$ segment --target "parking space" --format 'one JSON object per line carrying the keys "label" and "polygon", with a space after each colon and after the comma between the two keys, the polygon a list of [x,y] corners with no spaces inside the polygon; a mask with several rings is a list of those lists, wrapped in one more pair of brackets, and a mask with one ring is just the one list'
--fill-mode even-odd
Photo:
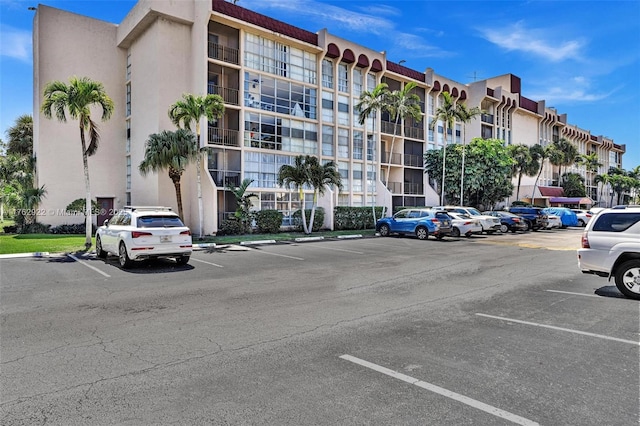
{"label": "parking space", "polygon": [[[637,402],[640,397],[640,303],[621,297],[614,285],[601,278],[580,274],[573,245],[581,234],[581,229],[423,241],[410,237],[367,238],[245,246],[227,246],[195,251],[188,265],[180,266],[171,261],[147,262],[123,271],[113,256],[103,261],[96,256],[1,260],[4,384],[15,390],[0,403],[7,414],[2,420],[9,421],[37,407],[57,407],[47,414],[63,422],[78,416],[124,421],[135,416],[151,423],[181,422],[200,423],[214,417],[222,423],[319,424],[633,424],[640,416]],[[159,397],[164,405],[148,404]],[[29,395],[44,395],[35,401]]]}

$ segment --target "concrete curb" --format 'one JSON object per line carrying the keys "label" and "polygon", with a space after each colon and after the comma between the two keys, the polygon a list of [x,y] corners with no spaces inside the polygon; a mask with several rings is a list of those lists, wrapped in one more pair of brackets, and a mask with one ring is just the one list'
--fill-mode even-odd
{"label": "concrete curb", "polygon": [[[52,255],[48,252],[37,252],[33,253],[22,253],[6,254],[0,255],[0,259],[21,258],[26,258],[31,257],[38,258],[51,257]],[[54,256],[60,254],[54,254]]]}
{"label": "concrete curb", "polygon": [[276,240],[258,240],[254,241],[244,241],[240,242],[241,247],[242,246],[251,245],[270,244],[275,244],[276,242]]}
{"label": "concrete curb", "polygon": [[324,237],[320,236],[316,237],[303,237],[295,238],[294,241],[296,242],[300,242],[319,241],[324,240]]}

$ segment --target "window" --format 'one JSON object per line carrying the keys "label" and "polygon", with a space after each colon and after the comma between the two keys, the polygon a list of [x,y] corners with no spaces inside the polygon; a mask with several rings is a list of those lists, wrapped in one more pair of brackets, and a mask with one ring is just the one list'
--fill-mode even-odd
{"label": "window", "polygon": [[333,62],[327,59],[323,59],[322,66],[322,83],[323,87],[333,89],[334,82],[333,71]]}
{"label": "window", "polygon": [[334,123],[334,105],[333,94],[325,91],[322,91],[322,120],[325,122]]}
{"label": "window", "polygon": [[322,126],[322,156],[334,157],[334,128],[330,126]]}
{"label": "window", "polygon": [[178,216],[168,215],[166,216],[141,216],[137,218],[137,227],[142,228],[158,228],[183,227],[184,225]]}
{"label": "window", "polygon": [[343,186],[343,191],[349,191],[350,187],[349,172],[349,164],[346,162],[337,162],[338,170],[339,173],[341,177]]}
{"label": "window", "polygon": [[349,130],[340,128],[338,130],[338,157],[343,158],[349,158]]}
{"label": "window", "polygon": [[353,171],[352,190],[356,192],[363,192],[363,164],[359,163],[353,163]]}
{"label": "window", "polygon": [[312,53],[286,45],[255,35],[247,33],[245,39],[245,66],[249,68],[311,84],[317,84],[316,55]]}
{"label": "window", "polygon": [[127,55],[126,70],[126,81],[129,81],[131,78],[131,54],[129,51]]}
{"label": "window", "polygon": [[131,114],[131,84],[127,82],[126,87],[126,107],[125,116],[129,117]]}
{"label": "window", "polygon": [[244,85],[245,89],[244,102],[245,106],[254,108],[258,108],[267,111],[275,111],[281,114],[291,115],[313,119],[317,119],[317,93],[316,89],[303,85],[280,80],[255,73],[245,73],[245,80]]}
{"label": "window", "polygon": [[131,156],[127,154],[126,159],[126,190],[130,190],[131,188]]}
{"label": "window", "polygon": [[349,99],[347,96],[339,95],[338,98],[338,124],[347,126],[350,124],[349,103]]}
{"label": "window", "polygon": [[353,142],[353,158],[358,160],[362,160],[363,158],[363,132],[359,131],[354,131]]}
{"label": "window", "polygon": [[363,80],[363,74],[361,69],[357,68],[355,68],[353,72],[353,96],[359,97],[363,90],[364,81]]}
{"label": "window", "polygon": [[370,161],[376,161],[376,142],[375,135],[369,134],[367,136],[367,160]]}
{"label": "window", "polygon": [[338,91],[348,93],[349,91],[349,87],[348,72],[349,72],[347,64],[341,63],[338,66]]}

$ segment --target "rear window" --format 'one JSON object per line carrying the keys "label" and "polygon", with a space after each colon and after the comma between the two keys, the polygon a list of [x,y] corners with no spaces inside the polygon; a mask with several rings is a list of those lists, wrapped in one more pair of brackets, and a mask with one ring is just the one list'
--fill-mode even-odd
{"label": "rear window", "polygon": [[608,213],[598,217],[592,229],[593,231],[616,232],[623,232],[640,221],[640,213]]}
{"label": "rear window", "polygon": [[184,225],[178,216],[168,215],[166,216],[142,216],[138,217],[137,222],[137,227],[140,228],[169,227],[183,227]]}

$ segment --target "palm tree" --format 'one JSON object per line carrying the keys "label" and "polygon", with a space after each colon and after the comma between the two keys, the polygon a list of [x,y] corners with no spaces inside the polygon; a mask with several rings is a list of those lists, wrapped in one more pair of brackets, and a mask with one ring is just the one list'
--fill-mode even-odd
{"label": "palm tree", "polygon": [[[400,121],[410,117],[417,121],[421,121],[420,97],[411,91],[418,85],[414,82],[406,83],[403,89],[390,92],[386,98],[384,108],[390,115],[391,119],[395,121],[394,132],[392,138],[390,150],[390,158],[393,154],[393,150],[398,126]],[[391,157],[387,167],[386,181],[388,185],[390,177]],[[383,217],[385,208],[383,208]]]}
{"label": "palm tree", "polygon": [[461,103],[457,105],[457,119],[463,123],[463,137],[462,158],[461,173],[460,196],[460,204],[464,206],[464,185],[465,163],[466,139],[466,124],[474,118],[482,113],[481,109],[477,107],[468,108],[465,104]]}
{"label": "palm tree", "polygon": [[303,191],[303,187],[310,184],[310,178],[306,162],[305,160],[313,157],[299,155],[294,158],[294,165],[284,165],[279,169],[277,179],[278,185],[291,189],[292,187],[298,190],[301,203],[301,209],[303,230],[306,235],[310,233],[307,227],[305,208],[305,199]]}
{"label": "palm tree", "polygon": [[553,151],[550,157],[551,163],[558,166],[558,186],[560,186],[560,180],[562,176],[561,170],[562,166],[569,166],[575,163],[578,156],[578,151],[575,145],[566,139],[560,138],[559,140],[554,142],[552,146],[554,147]]}
{"label": "palm tree", "polygon": [[532,157],[532,162],[536,163],[538,170],[537,175],[535,180],[531,197],[531,205],[534,205],[535,193],[538,181],[544,167],[545,160],[549,158],[551,151],[550,146],[544,147],[540,144],[536,144],[530,147],[530,153]]}
{"label": "palm tree", "polygon": [[15,120],[15,124],[7,129],[6,133],[8,138],[6,150],[6,154],[13,154],[31,156],[33,155],[33,119],[31,115],[26,114],[20,116]]}
{"label": "palm tree", "polygon": [[139,170],[143,176],[151,172],[156,172],[167,169],[170,178],[174,185],[176,196],[179,216],[184,219],[183,205],[181,194],[181,176],[189,162],[198,158],[198,149],[194,134],[190,131],[179,128],[176,132],[166,131],[150,135],[145,145],[145,152],[143,161],[139,164]]}
{"label": "palm tree", "polygon": [[597,174],[594,178],[594,183],[595,183],[597,187],[599,184],[603,184],[598,192],[598,201],[601,202],[602,197],[602,193],[604,189],[605,185],[609,185],[609,175],[607,174]]}
{"label": "palm tree", "polygon": [[225,108],[223,99],[220,95],[210,94],[203,96],[195,96],[191,94],[183,94],[182,99],[171,105],[168,114],[174,125],[190,130],[192,122],[195,122],[198,152],[196,169],[197,175],[197,188],[199,223],[199,237],[202,237],[204,216],[203,209],[201,178],[202,156],[202,150],[200,147],[200,121],[205,116],[209,122],[220,118],[224,115]]}
{"label": "palm tree", "polygon": [[251,211],[252,203],[251,199],[259,196],[255,193],[248,193],[246,192],[248,188],[255,180],[247,178],[241,182],[240,186],[235,186],[231,185],[226,187],[231,191],[235,198],[238,206],[235,213],[235,217],[242,223],[243,232],[250,231]]}
{"label": "palm tree", "polygon": [[441,199],[441,205],[445,204],[444,198],[445,194],[445,190],[446,158],[447,135],[448,129],[453,127],[455,120],[458,115],[453,98],[448,92],[442,92],[443,103],[436,109],[435,114],[430,123],[430,128],[434,129],[440,120],[443,122],[444,135],[444,141],[442,154],[443,154],[442,176]]}
{"label": "palm tree", "polygon": [[531,176],[537,174],[539,165],[538,161],[533,158],[529,146],[522,144],[518,144],[516,145],[509,145],[507,148],[510,155],[514,161],[511,172],[512,177],[518,176],[518,181],[516,195],[516,200],[519,200],[519,192],[521,184],[521,179],[523,175]]}
{"label": "palm tree", "polygon": [[[67,122],[67,112],[72,119],[78,119],[79,126],[84,172],[86,196],[86,204],[85,208],[87,212],[91,212],[91,194],[88,163],[88,157],[96,153],[100,139],[97,124],[91,119],[91,107],[100,106],[102,110],[102,121],[108,120],[112,115],[114,108],[113,102],[106,93],[102,84],[85,77],[71,77],[68,85],[60,81],[49,82],[44,88],[44,99],[41,109],[46,118],[51,119],[54,114],[60,122]],[[86,234],[85,246],[88,250],[92,244],[92,227],[91,214],[87,214],[85,222]],[[88,132],[89,140],[87,145],[85,132]]]}
{"label": "palm tree", "polygon": [[309,184],[312,186],[314,194],[310,221],[308,230],[313,231],[313,226],[318,195],[324,195],[327,187],[330,186],[336,186],[340,191],[342,187],[341,177],[335,162],[331,161],[324,164],[320,164],[317,157],[308,157],[306,161],[309,169]]}
{"label": "palm tree", "polygon": [[[386,83],[380,83],[372,90],[363,92],[360,97],[358,102],[355,107],[359,114],[359,124],[364,125],[367,119],[378,112],[385,110],[389,93],[388,86]],[[372,214],[374,225],[377,221],[375,211],[374,190],[375,186],[372,184]]]}

